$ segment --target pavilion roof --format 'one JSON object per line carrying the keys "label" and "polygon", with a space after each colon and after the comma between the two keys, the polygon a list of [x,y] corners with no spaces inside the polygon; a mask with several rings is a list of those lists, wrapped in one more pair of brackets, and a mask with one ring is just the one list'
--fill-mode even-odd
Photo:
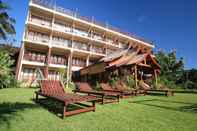
{"label": "pavilion roof", "polygon": [[[160,69],[160,65],[157,62],[154,55],[148,53],[138,54],[138,51],[135,49],[126,49],[121,51],[115,52],[101,59],[99,62],[84,68],[80,70],[81,74],[95,74],[100,72],[104,72],[105,70],[113,67],[117,68],[123,66],[127,66],[136,64],[136,65],[149,67],[153,68]],[[148,59],[149,60],[151,60],[151,65],[144,64],[143,61]]]}

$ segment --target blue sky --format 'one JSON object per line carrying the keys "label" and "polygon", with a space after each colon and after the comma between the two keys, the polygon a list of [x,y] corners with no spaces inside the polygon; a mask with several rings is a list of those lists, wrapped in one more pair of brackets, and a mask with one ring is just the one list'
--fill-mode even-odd
{"label": "blue sky", "polygon": [[[197,62],[196,60],[197,54],[197,1],[196,0],[56,0],[56,3],[61,6],[70,9],[77,10],[81,15],[90,17],[92,16],[99,21],[106,22],[110,24],[123,30],[128,31],[136,35],[145,39],[153,41],[156,46],[155,50],[162,49],[168,51],[176,49],[178,57],[184,57],[186,65],[185,68],[197,68]],[[10,10],[9,14],[16,19],[16,32],[17,46],[20,46],[22,35],[27,14],[28,4],[28,0],[2,0],[9,4],[12,9]]]}

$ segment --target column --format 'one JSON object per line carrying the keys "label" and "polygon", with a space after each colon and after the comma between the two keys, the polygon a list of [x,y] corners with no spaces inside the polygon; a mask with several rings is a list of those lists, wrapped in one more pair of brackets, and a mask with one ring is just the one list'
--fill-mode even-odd
{"label": "column", "polygon": [[17,64],[16,68],[15,75],[16,80],[20,80],[20,77],[22,69],[22,62],[24,54],[24,43],[22,43],[22,44],[19,55],[17,60]]}
{"label": "column", "polygon": [[51,48],[49,47],[47,55],[46,64],[45,68],[44,69],[44,75],[45,79],[48,79],[48,70],[50,62],[51,54]]}
{"label": "column", "polygon": [[90,65],[89,64],[89,60],[90,56],[88,54],[86,61],[86,66]]}
{"label": "column", "polygon": [[137,66],[136,64],[134,68],[135,72],[134,70],[135,80],[135,85],[137,88],[137,80],[138,82],[137,73]]}
{"label": "column", "polygon": [[155,81],[156,87],[158,83],[157,76],[157,72],[158,71],[154,70]]}

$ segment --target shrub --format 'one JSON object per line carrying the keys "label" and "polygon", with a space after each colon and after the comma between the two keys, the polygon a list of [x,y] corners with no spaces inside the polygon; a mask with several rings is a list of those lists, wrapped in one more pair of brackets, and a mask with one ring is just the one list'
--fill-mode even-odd
{"label": "shrub", "polygon": [[113,88],[115,86],[117,81],[118,81],[118,78],[116,77],[114,77],[109,80],[109,86],[110,84]]}
{"label": "shrub", "polygon": [[6,51],[0,50],[0,88],[5,88],[18,87],[20,86],[16,79],[15,78],[11,71],[11,66],[13,65],[14,61],[15,60],[11,60],[11,59],[8,52]]}
{"label": "shrub", "polygon": [[127,87],[134,88],[135,88],[135,81],[133,76],[129,75],[128,77],[127,75],[126,82]]}

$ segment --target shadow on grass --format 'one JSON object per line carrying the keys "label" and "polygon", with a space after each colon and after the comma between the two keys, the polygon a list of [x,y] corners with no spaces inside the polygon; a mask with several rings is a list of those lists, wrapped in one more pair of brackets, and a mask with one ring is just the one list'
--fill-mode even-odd
{"label": "shadow on grass", "polygon": [[161,92],[148,92],[147,94],[151,96],[162,96],[166,97],[165,93]]}
{"label": "shadow on grass", "polygon": [[23,117],[18,114],[18,112],[24,111],[28,109],[37,108],[38,108],[40,107],[34,104],[28,103],[14,102],[16,103],[4,102],[4,103],[0,103],[0,125],[5,123],[8,128],[10,127],[10,120],[17,116],[18,117],[22,120],[23,120]]}
{"label": "shadow on grass", "polygon": [[188,112],[197,113],[197,104],[192,104],[188,106],[184,106],[180,108],[182,111]]}
{"label": "shadow on grass", "polygon": [[[128,102],[130,103],[134,103],[143,105],[150,106],[158,108],[162,108],[163,109],[177,111],[184,112],[197,113],[197,103],[192,103],[177,101],[164,100],[158,99],[152,99],[148,100],[143,100]],[[167,106],[168,104],[169,103],[182,104],[186,105],[185,104],[188,106],[175,107],[171,107]],[[165,104],[163,105],[159,104],[161,105],[154,104],[154,102],[164,102]],[[148,102],[153,102],[151,103],[146,103]]]}
{"label": "shadow on grass", "polygon": [[[55,100],[47,98],[40,98],[38,104],[43,108],[44,108],[52,113],[56,113],[54,114],[57,115],[59,117],[61,117],[63,109],[63,107],[62,103],[59,102]],[[84,105],[81,104],[81,106],[78,102],[78,104],[69,104],[67,107],[67,111],[71,111],[80,109],[84,108]],[[33,100],[34,102],[36,101],[34,100]]]}

